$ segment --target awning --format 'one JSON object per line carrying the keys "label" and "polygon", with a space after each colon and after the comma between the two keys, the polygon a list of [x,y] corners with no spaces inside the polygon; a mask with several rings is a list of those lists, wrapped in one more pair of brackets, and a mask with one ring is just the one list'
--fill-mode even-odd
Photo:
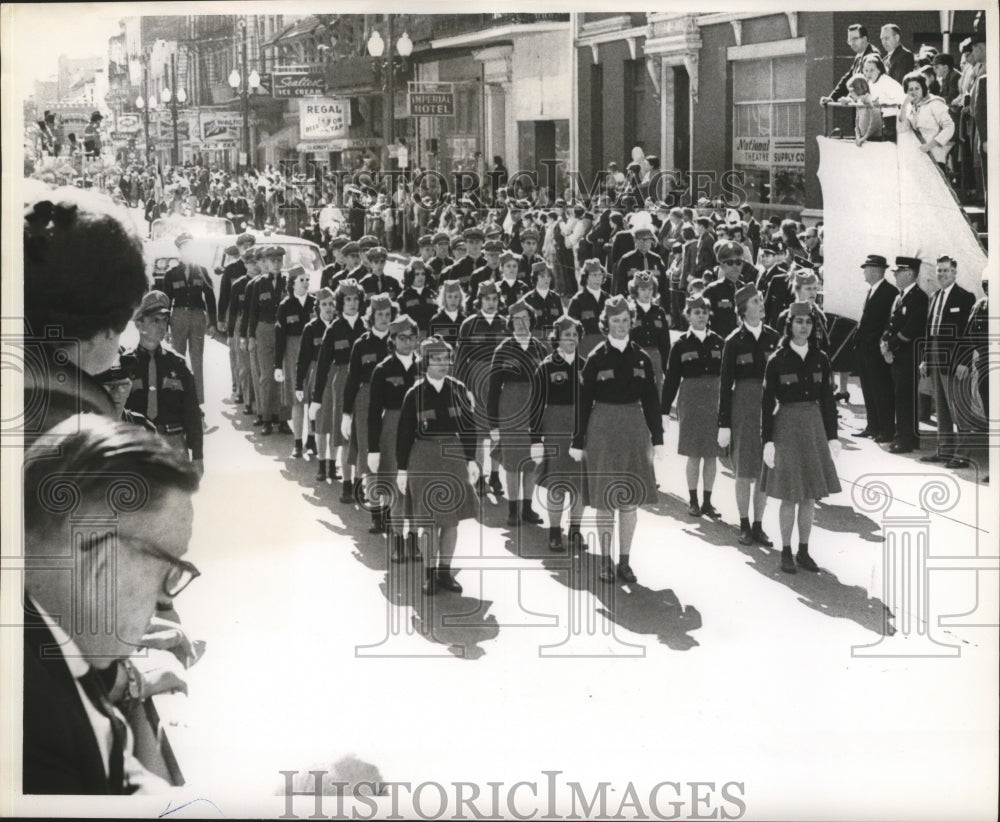
{"label": "awning", "polygon": [[294,146],[299,136],[299,129],[298,125],[289,125],[280,129],[267,137],[259,140],[259,148],[290,148]]}

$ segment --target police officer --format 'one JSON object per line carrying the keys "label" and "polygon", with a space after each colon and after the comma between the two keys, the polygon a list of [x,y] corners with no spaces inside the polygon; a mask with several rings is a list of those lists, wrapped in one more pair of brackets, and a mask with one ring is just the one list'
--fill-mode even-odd
{"label": "police officer", "polygon": [[388,294],[394,302],[401,291],[400,283],[393,277],[385,273],[385,268],[387,257],[387,250],[381,246],[375,246],[369,250],[367,256],[371,272],[360,281],[360,285],[368,295],[383,294]]}
{"label": "police officer", "polygon": [[282,433],[292,433],[286,423],[279,423],[279,401],[276,383],[274,379],[275,362],[275,326],[278,306],[285,293],[285,283],[281,273],[281,266],[285,251],[281,246],[272,245],[263,250],[264,270],[248,285],[247,302],[247,339],[252,362],[256,361],[258,408],[258,415],[264,421],[261,427],[261,435],[271,435],[277,423]]}
{"label": "police officer", "polygon": [[132,380],[131,390],[125,408],[140,413],[156,426],[157,432],[175,448],[190,458],[199,472],[203,473],[203,431],[194,379],[183,357],[164,345],[170,311],[170,300],[164,292],[152,291],[145,294],[133,318],[139,337],[139,344],[122,355],[122,366]]}
{"label": "police officer", "polygon": [[731,241],[722,242],[717,253],[719,278],[705,288],[702,296],[709,302],[711,309],[709,328],[724,339],[738,326],[738,321],[735,298],[739,283],[744,258],[742,245]]}
{"label": "police officer", "polygon": [[656,272],[660,293],[665,293],[666,289],[661,281],[666,269],[661,257],[652,250],[656,238],[655,234],[651,228],[643,226],[633,230],[634,249],[625,254],[618,260],[610,293],[624,295],[628,295],[628,286],[634,271]]}
{"label": "police officer", "polygon": [[895,435],[889,451],[896,454],[908,453],[920,448],[919,429],[916,411],[918,399],[915,351],[918,343],[925,335],[929,301],[927,295],[917,282],[921,262],[918,258],[897,257],[891,270],[899,293],[893,301],[887,327],[880,341],[880,352],[891,368],[895,415]]}
{"label": "police officer", "polygon": [[190,234],[182,233],[175,240],[181,261],[164,275],[163,291],[171,301],[170,327],[172,344],[181,356],[186,356],[190,344],[190,359],[196,385],[199,405],[204,402],[203,365],[206,328],[216,326],[216,302],[213,286],[204,268],[192,261],[193,238]]}

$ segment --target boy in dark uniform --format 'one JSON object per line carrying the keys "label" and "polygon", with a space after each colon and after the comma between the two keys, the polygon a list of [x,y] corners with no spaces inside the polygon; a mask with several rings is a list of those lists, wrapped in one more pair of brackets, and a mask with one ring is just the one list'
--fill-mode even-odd
{"label": "boy in dark uniform", "polygon": [[518,277],[530,285],[533,280],[532,276],[535,264],[545,262],[544,258],[537,253],[540,240],[540,236],[537,230],[533,228],[525,228],[520,235],[520,241],[522,249],[518,272]]}
{"label": "boy in dark uniform", "polygon": [[471,273],[466,290],[469,296],[466,308],[471,315],[474,311],[473,303],[478,293],[479,283],[489,281],[497,282],[500,278],[500,258],[504,250],[502,242],[496,239],[490,239],[483,244],[483,255],[485,259],[485,265],[479,267]]}
{"label": "boy in dark uniform", "polygon": [[334,288],[339,280],[336,275],[343,273],[346,277],[346,265],[343,250],[348,243],[348,238],[339,235],[330,239],[329,245],[330,251],[333,257],[333,261],[322,270],[320,288]]}
{"label": "boy in dark uniform", "polygon": [[445,232],[439,232],[432,237],[433,242],[434,256],[430,261],[429,266],[440,283],[442,272],[454,264],[455,260],[450,255],[450,236]]}
{"label": "boy in dark uniform", "polygon": [[744,260],[742,245],[731,240],[721,244],[716,256],[719,262],[717,270],[720,277],[705,288],[703,296],[711,305],[709,328],[724,339],[738,326],[738,319],[735,299]]}
{"label": "boy in dark uniform", "polygon": [[485,237],[484,232],[477,228],[469,228],[462,233],[466,246],[466,256],[460,257],[456,256],[456,261],[449,267],[445,269],[439,279],[444,280],[456,279],[468,293],[477,293],[469,290],[469,282],[473,271],[487,264],[486,257],[481,254]]}
{"label": "boy in dark uniform", "polygon": [[282,433],[292,433],[287,423],[281,424],[279,420],[279,401],[276,383],[274,379],[275,361],[275,328],[278,305],[285,295],[285,284],[281,272],[281,265],[285,252],[281,246],[269,246],[262,252],[265,268],[248,286],[247,299],[247,340],[252,362],[256,362],[257,376],[258,414],[263,420],[261,435],[273,434],[273,425],[278,425]]}
{"label": "boy in dark uniform", "polygon": [[233,283],[229,299],[227,323],[232,330],[232,340],[236,349],[238,391],[244,405],[244,414],[252,414],[255,402],[255,391],[245,329],[244,319],[246,315],[246,295],[249,284],[260,273],[259,252],[263,249],[251,246],[244,254],[245,274]]}
{"label": "boy in dark uniform", "polygon": [[387,258],[387,250],[380,246],[375,246],[368,251],[368,259],[371,272],[360,281],[361,286],[367,294],[371,295],[387,293],[394,301],[398,296],[402,288],[398,281],[393,277],[386,274],[384,270]]}

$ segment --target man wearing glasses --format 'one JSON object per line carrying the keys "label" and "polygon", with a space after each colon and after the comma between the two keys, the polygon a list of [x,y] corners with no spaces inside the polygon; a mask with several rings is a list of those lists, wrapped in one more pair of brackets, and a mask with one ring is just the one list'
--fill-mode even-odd
{"label": "man wearing glasses", "polygon": [[196,469],[160,438],[138,426],[93,415],[77,415],[58,425],[26,452],[24,472],[24,542],[25,548],[23,758],[23,792],[27,794],[124,794],[165,790],[168,784],[145,769],[134,756],[134,736],[109,697],[110,682],[137,648],[153,644],[147,639],[158,608],[167,608],[200,572],[184,557],[191,537],[193,517],[192,496],[200,483]]}
{"label": "man wearing glasses", "polygon": [[709,324],[710,329],[724,339],[740,324],[737,314],[735,297],[743,267],[744,258],[742,245],[732,240],[721,244],[717,253],[719,263],[717,270],[719,278],[705,289],[703,296],[711,304],[711,314]]}

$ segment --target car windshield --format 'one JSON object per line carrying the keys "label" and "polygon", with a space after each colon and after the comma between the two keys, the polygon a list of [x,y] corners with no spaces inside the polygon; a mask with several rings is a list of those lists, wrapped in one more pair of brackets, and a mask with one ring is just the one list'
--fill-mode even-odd
{"label": "car windshield", "polygon": [[184,231],[195,237],[235,235],[235,229],[230,221],[222,219],[215,219],[186,218],[182,219],[174,219],[158,220],[153,223],[151,230],[151,240],[175,237]]}
{"label": "car windshield", "polygon": [[[285,250],[285,255],[282,260],[282,268],[289,268],[297,264],[302,265],[307,271],[311,272],[322,269],[324,265],[320,252],[316,246],[305,243],[288,243],[280,242],[271,244],[277,244]],[[221,266],[225,266],[234,261],[236,257],[223,253]]]}

